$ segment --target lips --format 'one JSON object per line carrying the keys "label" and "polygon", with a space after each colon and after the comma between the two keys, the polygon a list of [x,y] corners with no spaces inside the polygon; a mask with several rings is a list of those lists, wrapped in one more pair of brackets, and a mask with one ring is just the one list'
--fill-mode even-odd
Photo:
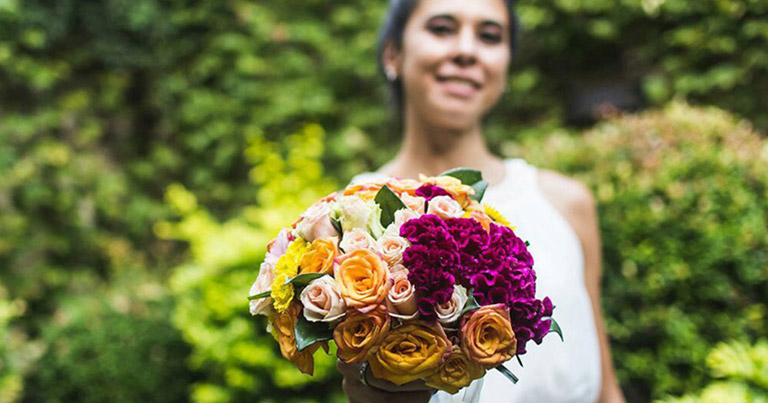
{"label": "lips", "polygon": [[452,83],[470,85],[476,89],[480,89],[481,85],[479,81],[469,76],[463,75],[447,75],[443,76],[439,75],[436,77],[437,81],[444,83]]}

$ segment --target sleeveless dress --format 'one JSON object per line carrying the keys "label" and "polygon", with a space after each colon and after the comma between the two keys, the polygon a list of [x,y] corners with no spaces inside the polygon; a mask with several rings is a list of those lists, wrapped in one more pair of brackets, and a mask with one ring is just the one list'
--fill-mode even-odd
{"label": "sleeveless dress", "polygon": [[[440,391],[433,396],[429,403],[466,403],[471,402],[494,403],[539,402],[597,402],[601,384],[600,352],[592,308],[584,281],[583,253],[579,239],[570,225],[543,195],[537,184],[537,169],[521,159],[505,159],[506,175],[502,182],[486,190],[483,201],[496,208],[515,228],[516,235],[530,242],[529,250],[534,258],[534,269],[537,275],[537,298],[549,296],[556,307],[553,316],[560,325],[565,341],[561,342],[556,334],[547,335],[541,345],[530,342],[526,345],[527,353],[521,356],[524,368],[514,358],[504,365],[520,379],[515,385],[497,370],[489,370],[485,376],[453,395]],[[379,173],[364,173],[353,178],[352,183],[383,178]]]}

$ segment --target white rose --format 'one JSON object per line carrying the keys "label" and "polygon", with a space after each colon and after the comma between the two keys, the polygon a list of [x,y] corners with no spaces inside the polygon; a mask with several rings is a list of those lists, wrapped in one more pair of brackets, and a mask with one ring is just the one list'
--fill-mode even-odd
{"label": "white rose", "polygon": [[327,275],[310,282],[300,294],[300,300],[304,307],[304,316],[308,321],[317,322],[334,322],[346,314],[346,305],[343,299],[340,295],[337,284],[331,276]]}
{"label": "white rose", "polygon": [[436,196],[429,201],[427,213],[436,215],[443,219],[454,218],[458,218],[462,216],[464,212],[460,204],[448,196],[442,195],[444,196]]}
{"label": "white rose", "polygon": [[458,320],[465,305],[468,299],[467,289],[459,285],[454,285],[454,291],[450,300],[443,304],[440,304],[435,307],[438,321],[444,324],[449,324]]}
{"label": "white rose", "polygon": [[339,245],[346,255],[358,249],[368,249],[375,250],[376,241],[364,229],[352,229],[349,231],[344,233],[342,240]]}
{"label": "white rose", "polygon": [[334,227],[330,219],[330,214],[331,210],[327,202],[323,201],[312,205],[302,216],[301,221],[297,224],[296,231],[299,236],[306,241],[311,242],[316,239],[339,235],[337,231]]}
{"label": "white rose", "polygon": [[[261,264],[259,273],[249,292],[250,297],[270,290],[274,277],[274,266],[265,261]],[[272,300],[270,297],[263,298],[249,301],[249,310],[252,315],[263,315],[268,316],[273,311]]]}
{"label": "white rose", "polygon": [[400,236],[394,235],[389,235],[385,233],[377,242],[377,250],[385,261],[391,266],[396,264],[401,263],[403,254],[406,248],[410,247],[410,242]]}
{"label": "white rose", "polygon": [[394,214],[394,221],[386,228],[385,235],[395,236],[399,236],[400,227],[409,220],[414,219],[420,217],[421,214],[411,209],[406,208],[398,210]]}
{"label": "white rose", "polygon": [[375,239],[379,238],[383,233],[384,229],[380,222],[381,214],[381,208],[374,200],[364,201],[356,196],[352,195],[343,197],[339,200],[338,207],[338,211],[334,214],[339,217],[343,233],[355,229],[360,229],[368,231]]}

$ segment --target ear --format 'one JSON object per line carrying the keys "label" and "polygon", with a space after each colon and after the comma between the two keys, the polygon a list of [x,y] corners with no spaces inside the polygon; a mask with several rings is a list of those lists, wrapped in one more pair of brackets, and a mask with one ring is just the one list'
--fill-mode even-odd
{"label": "ear", "polygon": [[401,53],[396,47],[392,39],[385,42],[382,53],[382,64],[384,67],[385,72],[391,69],[395,72],[396,75],[400,76]]}

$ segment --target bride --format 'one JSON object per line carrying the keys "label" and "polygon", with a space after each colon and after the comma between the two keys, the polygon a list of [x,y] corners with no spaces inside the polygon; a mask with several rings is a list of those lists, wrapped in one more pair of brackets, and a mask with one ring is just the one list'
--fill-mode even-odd
{"label": "bride", "polygon": [[538,279],[537,297],[549,296],[556,305],[554,315],[563,330],[565,342],[550,334],[541,345],[530,344],[522,357],[523,368],[514,359],[505,365],[521,379],[514,385],[498,372],[492,371],[455,395],[434,391],[417,382],[399,387],[373,377],[367,368],[338,362],[339,371],[344,375],[343,388],[351,402],[542,402],[623,402],[624,398],[616,381],[600,306],[601,251],[595,203],[589,191],[583,185],[558,173],[537,169],[521,159],[502,160],[491,153],[483,138],[482,119],[497,102],[504,91],[511,57],[515,53],[516,21],[512,0],[391,0],[387,18],[380,37],[380,64],[392,91],[403,127],[403,145],[395,158],[375,172],[359,175],[353,181],[374,179],[382,176],[417,178],[419,173],[434,175],[455,167],[468,167],[480,170],[490,185],[484,200],[498,209],[515,225],[517,234],[530,242]]}

